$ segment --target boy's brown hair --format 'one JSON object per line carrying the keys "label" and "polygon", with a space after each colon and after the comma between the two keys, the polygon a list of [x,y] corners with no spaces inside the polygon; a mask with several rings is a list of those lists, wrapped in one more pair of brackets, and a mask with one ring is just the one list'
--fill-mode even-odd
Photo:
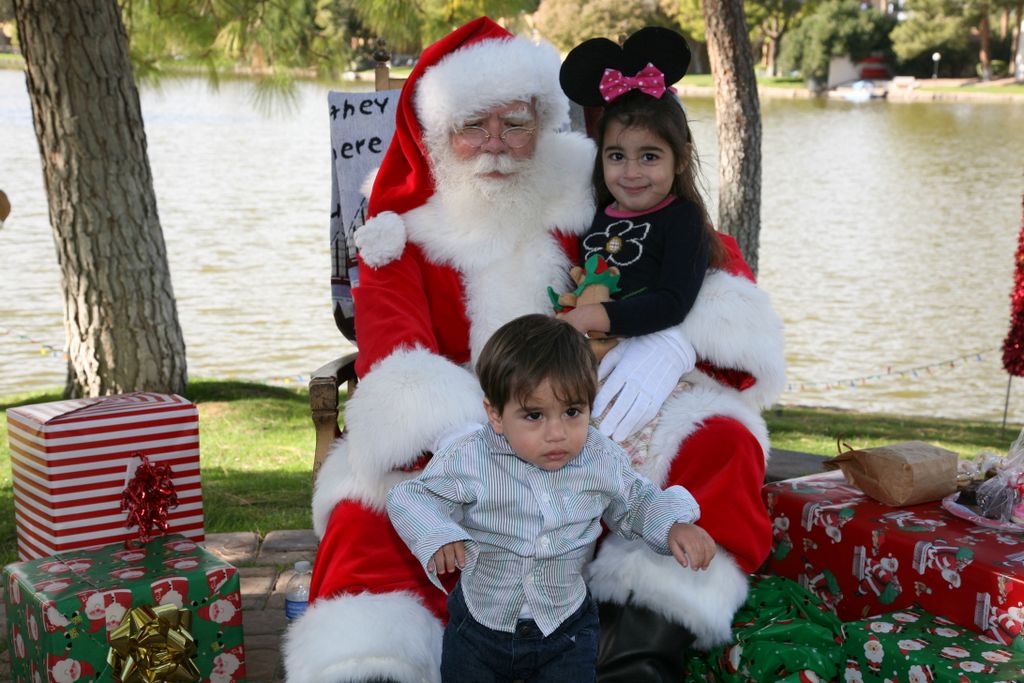
{"label": "boy's brown hair", "polygon": [[485,395],[491,406],[500,412],[512,399],[523,405],[545,379],[549,380],[556,399],[569,404],[585,404],[592,408],[597,389],[597,360],[585,337],[566,322],[542,314],[530,314],[514,319],[498,329],[486,343],[476,364],[476,372]]}

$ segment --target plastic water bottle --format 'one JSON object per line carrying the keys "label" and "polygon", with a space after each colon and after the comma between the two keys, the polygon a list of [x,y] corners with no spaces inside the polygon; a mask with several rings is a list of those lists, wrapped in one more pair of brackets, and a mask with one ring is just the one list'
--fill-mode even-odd
{"label": "plastic water bottle", "polygon": [[295,562],[293,575],[287,583],[285,593],[285,612],[288,620],[293,621],[302,615],[306,609],[308,603],[311,577],[311,566],[309,561],[302,560]]}

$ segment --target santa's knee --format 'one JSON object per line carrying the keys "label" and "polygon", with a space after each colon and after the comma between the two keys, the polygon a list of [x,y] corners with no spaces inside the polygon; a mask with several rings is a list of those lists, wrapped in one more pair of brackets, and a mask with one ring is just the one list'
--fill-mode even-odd
{"label": "santa's knee", "polygon": [[601,628],[597,665],[597,679],[599,683],[650,683],[677,682],[685,679],[687,658],[696,636],[685,627],[648,608],[628,601],[624,604],[605,602],[598,604]]}
{"label": "santa's knee", "polygon": [[286,679],[289,683],[369,683],[373,681],[394,681],[398,683],[439,683],[441,646],[443,625],[415,594],[407,592],[377,594],[367,593],[338,595],[315,600],[301,617],[288,627],[283,648]]}

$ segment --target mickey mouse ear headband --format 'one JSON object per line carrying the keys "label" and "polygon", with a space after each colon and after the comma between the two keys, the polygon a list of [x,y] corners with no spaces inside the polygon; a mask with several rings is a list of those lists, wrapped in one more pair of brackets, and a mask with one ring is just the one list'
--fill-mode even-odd
{"label": "mickey mouse ear headband", "polygon": [[562,89],[571,100],[583,106],[604,106],[626,92],[637,89],[659,99],[667,91],[675,92],[669,87],[684,76],[690,63],[691,54],[684,38],[673,30],[660,27],[646,27],[632,34],[621,47],[605,37],[587,40],[571,50],[561,66],[559,78]]}

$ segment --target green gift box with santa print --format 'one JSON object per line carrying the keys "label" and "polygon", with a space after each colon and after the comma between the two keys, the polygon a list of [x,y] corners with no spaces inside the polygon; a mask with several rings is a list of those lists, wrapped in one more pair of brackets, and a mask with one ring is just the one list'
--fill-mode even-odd
{"label": "green gift box with santa print", "polygon": [[848,682],[881,683],[885,681],[908,681],[912,683],[1008,683],[1024,680],[1024,655],[994,639],[967,629],[947,619],[916,609],[906,609],[863,620],[844,623],[845,638],[843,649],[847,657],[845,668],[839,679]]}
{"label": "green gift box with santa print", "polygon": [[118,680],[107,658],[111,650],[109,637],[132,607],[172,605],[192,613],[187,629],[196,647],[191,659],[203,680],[236,683],[246,680],[239,576],[236,568],[224,562],[182,535],[167,535],[133,549],[117,544],[70,551],[30,561],[13,563],[4,567],[3,584],[12,680],[66,682],[84,681],[111,682]]}

